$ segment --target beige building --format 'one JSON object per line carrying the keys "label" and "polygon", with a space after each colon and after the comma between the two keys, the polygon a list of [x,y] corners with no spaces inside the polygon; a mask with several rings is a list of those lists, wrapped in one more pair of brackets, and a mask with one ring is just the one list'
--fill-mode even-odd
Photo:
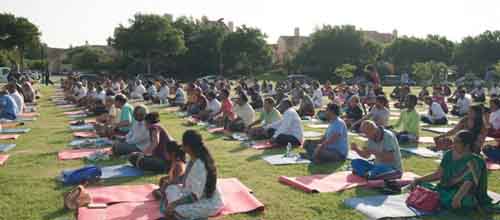
{"label": "beige building", "polygon": [[285,60],[288,58],[293,57],[297,53],[304,43],[306,43],[309,39],[309,37],[301,36],[300,35],[300,30],[299,28],[295,28],[293,36],[280,36],[276,45],[271,45],[273,49],[274,53],[274,60],[276,64],[284,64]]}

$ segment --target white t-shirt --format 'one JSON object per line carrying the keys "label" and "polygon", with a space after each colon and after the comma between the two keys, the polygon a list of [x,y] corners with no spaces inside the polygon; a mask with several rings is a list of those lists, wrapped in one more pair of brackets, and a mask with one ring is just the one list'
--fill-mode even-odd
{"label": "white t-shirt", "polygon": [[300,116],[298,114],[295,110],[294,108],[289,108],[288,110],[284,112],[282,119],[266,126],[265,127],[266,129],[271,128],[276,129],[275,134],[274,132],[273,138],[276,138],[279,134],[284,134],[293,136],[298,139],[296,140],[303,141],[303,127]]}
{"label": "white t-shirt", "polygon": [[10,94],[10,95],[15,102],[17,106],[17,110],[18,114],[19,114],[23,113],[24,109],[24,100],[23,96],[19,94],[20,93],[16,91],[16,92]]}
{"label": "white t-shirt", "polygon": [[242,106],[238,104],[234,105],[233,108],[234,111],[238,117],[242,119],[246,127],[255,121],[255,112],[252,106],[248,103],[247,103]]}
{"label": "white t-shirt", "polygon": [[148,95],[151,97],[156,96],[157,92],[157,90],[155,86],[153,85],[151,85],[148,89]]}
{"label": "white t-shirt", "polygon": [[161,87],[159,93],[158,91],[157,97],[161,100],[166,100],[168,97],[170,93],[170,88],[166,85],[165,85]]}
{"label": "white t-shirt", "polygon": [[105,102],[106,97],[106,93],[103,89],[102,91],[97,93],[96,98],[97,100],[101,100],[101,101]]}
{"label": "white t-shirt", "polygon": [[208,102],[207,105],[207,110],[209,110],[211,112],[210,115],[213,115],[219,112],[221,108],[221,104],[218,100],[214,98],[214,99]]}
{"label": "white t-shirt", "polygon": [[436,102],[433,102],[431,106],[431,109],[432,115],[429,116],[434,120],[443,119],[441,118],[446,118],[446,114],[443,110],[440,104]]}
{"label": "white t-shirt", "polygon": [[145,85],[139,84],[134,90],[132,94],[131,93],[132,98],[134,98],[138,99],[143,98],[143,93],[144,95],[147,91],[145,87],[143,86]]}
{"label": "white t-shirt", "polygon": [[469,110],[470,105],[472,104],[472,100],[469,94],[466,94],[464,97],[457,100],[457,104],[458,110],[460,114],[466,114]]}
{"label": "white t-shirt", "polygon": [[491,113],[489,118],[489,122],[494,129],[496,130],[500,129],[500,108],[499,110],[495,110],[497,111]]}
{"label": "white t-shirt", "polygon": [[150,137],[149,130],[147,129],[144,121],[140,122],[134,120],[131,127],[130,131],[127,134],[126,139],[126,143],[131,144],[136,144],[137,148],[138,148],[143,151],[144,151],[144,149],[150,145]]}
{"label": "white t-shirt", "polygon": [[82,99],[82,98],[86,97],[87,93],[87,88],[83,87],[82,87],[78,89],[77,87],[76,92],[77,90],[75,98],[78,100]]}
{"label": "white t-shirt", "polygon": [[323,96],[322,90],[319,88],[314,91],[312,99],[313,99],[313,103],[315,108],[318,108],[322,106],[322,102]]}

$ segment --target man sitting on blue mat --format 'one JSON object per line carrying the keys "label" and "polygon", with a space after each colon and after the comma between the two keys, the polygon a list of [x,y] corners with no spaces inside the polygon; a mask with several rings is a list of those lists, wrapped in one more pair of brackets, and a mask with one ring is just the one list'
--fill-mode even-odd
{"label": "man sitting on blue mat", "polygon": [[17,106],[15,102],[12,97],[8,96],[6,91],[0,91],[0,119],[15,120],[17,117]]}
{"label": "man sitting on blue mat", "polygon": [[396,136],[390,131],[378,126],[372,121],[364,121],[361,125],[361,132],[365,134],[368,139],[367,148],[360,149],[356,143],[351,143],[351,149],[364,158],[368,158],[373,154],[375,157],[375,162],[370,162],[363,159],[358,159],[352,160],[353,173],[360,176],[365,177],[370,180],[377,179],[382,179],[386,180],[393,179],[399,179],[402,175],[402,168],[400,148]]}

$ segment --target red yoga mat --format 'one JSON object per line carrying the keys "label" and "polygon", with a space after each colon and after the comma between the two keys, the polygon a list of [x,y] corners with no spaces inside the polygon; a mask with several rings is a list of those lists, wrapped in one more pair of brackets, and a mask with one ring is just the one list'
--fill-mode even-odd
{"label": "red yoga mat", "polygon": [[8,134],[2,134],[4,135],[0,135],[0,140],[13,140],[17,139],[20,135]]}
{"label": "red yoga mat", "polygon": [[486,163],[487,169],[493,171],[500,170],[500,164],[494,162],[489,160],[486,160]]}
{"label": "red yoga mat", "polygon": [[71,149],[60,151],[58,154],[58,159],[61,160],[71,160],[84,158],[91,155],[96,152],[99,151],[103,151],[109,154],[111,154],[111,148],[103,148],[101,149]]}
{"label": "red yoga mat", "polygon": [[8,160],[9,156],[10,155],[2,154],[0,156],[0,165],[4,165],[7,160]]}
{"label": "red yoga mat", "polygon": [[[362,177],[355,175],[350,171],[342,171],[344,172],[339,172],[328,175],[316,175],[299,177],[295,177],[279,176],[278,181],[284,184],[304,191],[310,193],[337,192],[353,188],[360,186],[375,187],[379,187],[383,186],[383,180],[372,180],[368,181]],[[417,175],[409,172],[408,173],[404,173],[402,179],[397,181],[401,185],[405,185],[410,183]]]}
{"label": "red yoga mat", "polygon": [[86,114],[86,112],[81,110],[77,111],[72,111],[62,113],[65,115],[77,115]]}
{"label": "red yoga mat", "polygon": [[83,132],[74,132],[73,135],[74,137],[83,138],[96,138],[98,137],[96,132],[89,131],[85,131]]}
{"label": "red yoga mat", "polygon": [[[101,220],[123,220],[127,219],[150,220],[154,220],[164,216],[159,211],[160,206],[158,201],[142,201],[140,202],[126,202],[114,204],[103,209],[91,209],[83,207],[78,210],[78,220],[93,220],[97,219]],[[230,215],[228,214],[242,213],[264,209],[264,205],[260,202],[250,193],[250,189],[245,186],[238,180],[234,178],[227,179],[218,179],[218,187],[225,205],[217,216]],[[123,189],[119,189],[119,191],[109,191],[104,193],[111,193],[115,194],[119,193]],[[145,198],[148,197],[141,196],[135,197],[136,199],[140,197]],[[115,197],[114,199],[119,199]]]}
{"label": "red yoga mat", "polygon": [[159,187],[151,183],[144,185],[131,185],[113,186],[99,187],[87,188],[87,190],[91,196],[93,203],[103,203],[108,204],[112,203],[129,202],[139,202],[154,201],[155,199],[152,192]]}

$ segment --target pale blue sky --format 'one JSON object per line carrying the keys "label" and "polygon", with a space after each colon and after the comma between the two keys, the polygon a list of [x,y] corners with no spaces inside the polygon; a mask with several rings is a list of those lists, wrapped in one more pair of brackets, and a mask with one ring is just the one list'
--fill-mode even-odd
{"label": "pale blue sky", "polygon": [[292,35],[294,27],[300,27],[302,35],[306,35],[322,24],[352,24],[366,30],[375,30],[383,32],[390,32],[395,28],[402,35],[424,36],[428,34],[437,34],[444,35],[455,41],[459,41],[465,36],[478,34],[488,29],[493,30],[500,29],[500,1],[496,0],[384,0],[313,0],[303,1],[287,0],[175,0],[55,0],[0,0],[0,12],[7,12],[26,17],[39,26],[42,33],[42,40],[53,47],[65,47],[85,44],[86,39],[90,44],[106,44],[105,39],[113,34],[113,29],[120,23],[127,24],[129,19],[137,12],[162,14],[167,12],[175,17],[183,15],[198,17],[204,15],[213,20],[224,17],[226,21],[234,21],[235,25],[245,24],[262,29],[269,37],[268,42],[275,42],[280,35]]}

